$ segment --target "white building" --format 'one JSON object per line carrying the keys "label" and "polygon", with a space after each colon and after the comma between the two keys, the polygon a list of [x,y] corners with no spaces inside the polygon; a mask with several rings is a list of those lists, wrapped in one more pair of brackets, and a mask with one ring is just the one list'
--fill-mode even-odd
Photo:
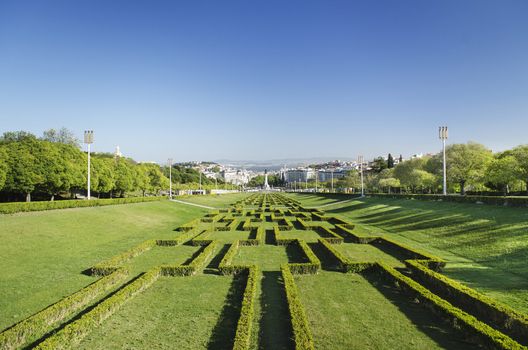
{"label": "white building", "polygon": [[251,175],[248,171],[244,170],[236,169],[227,169],[220,172],[222,177],[226,183],[230,183],[236,185],[244,185],[248,183],[250,181]]}

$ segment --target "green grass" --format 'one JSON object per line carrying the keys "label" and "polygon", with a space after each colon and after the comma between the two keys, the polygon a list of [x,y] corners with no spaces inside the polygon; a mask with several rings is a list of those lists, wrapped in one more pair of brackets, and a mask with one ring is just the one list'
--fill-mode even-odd
{"label": "green grass", "polygon": [[250,195],[247,193],[235,193],[231,194],[211,195],[206,195],[198,196],[200,195],[190,196],[174,197],[175,199],[191,203],[197,204],[219,208],[224,208],[228,207],[232,204],[237,201],[245,198]]}
{"label": "green grass", "polygon": [[142,272],[146,272],[152,268],[161,265],[178,265],[182,264],[192,257],[194,253],[198,251],[200,247],[184,245],[178,246],[156,246],[153,248],[132,259],[124,265],[126,266],[131,276],[135,276]]}
{"label": "green grass", "polygon": [[300,254],[299,249],[293,246],[259,245],[261,246],[240,246],[233,260],[233,265],[242,264],[257,264],[264,271],[280,271],[280,264],[291,262],[298,262],[302,261],[302,257]]}
{"label": "green grass", "polygon": [[210,239],[219,241],[221,243],[231,243],[236,240],[244,240],[250,238],[252,232],[248,231],[244,231],[234,230],[232,231],[216,231],[211,233],[207,233],[204,235],[198,236],[197,239]]}
{"label": "green grass", "polygon": [[[355,231],[364,234],[385,234],[401,242],[444,258],[448,263],[444,271],[446,275],[462,282],[492,297],[528,313],[528,263],[528,211],[524,208],[517,208],[449,202],[378,198],[365,198],[325,208],[325,212],[330,215],[337,215],[350,220],[357,225]],[[305,204],[327,203],[328,199],[321,196],[292,194],[289,195]]]}
{"label": "green grass", "polygon": [[205,213],[203,209],[167,201],[102,207],[70,209],[3,215],[0,218],[0,275],[0,330],[32,314],[96,280],[81,273],[96,263],[109,258],[147,239],[156,238],[169,238],[178,233],[172,231],[180,225]]}
{"label": "green grass", "polygon": [[279,237],[282,239],[288,239],[295,238],[299,239],[304,240],[307,242],[316,242],[321,236],[317,233],[315,231],[309,230],[292,230],[288,231],[281,231]]}
{"label": "green grass", "polygon": [[374,285],[359,274],[332,273],[324,271],[315,276],[311,275],[297,276],[296,281],[313,335],[316,349],[444,349],[470,349],[471,347],[461,341],[453,332],[446,328],[420,306],[411,302],[406,296],[401,295],[395,290],[375,281]]}
{"label": "green grass", "polygon": [[185,349],[206,349],[224,307],[224,303],[232,282],[232,278],[213,275],[202,275],[191,277],[174,277],[160,278],[152,287],[133,299],[95,331],[82,341],[79,349]]}

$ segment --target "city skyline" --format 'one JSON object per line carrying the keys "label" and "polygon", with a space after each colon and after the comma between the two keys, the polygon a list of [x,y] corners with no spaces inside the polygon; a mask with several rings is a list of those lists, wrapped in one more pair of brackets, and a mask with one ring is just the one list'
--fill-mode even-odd
{"label": "city skyline", "polygon": [[193,160],[263,160],[297,158],[354,158],[360,153],[369,159],[395,150],[406,156],[416,153],[436,153],[442,149],[436,130],[441,124],[450,126],[449,143],[479,142],[497,152],[526,142],[528,78],[528,23],[524,20],[528,4],[521,1],[445,1],[426,4],[420,1],[395,2],[265,2],[249,4],[241,1],[189,3],[171,2],[92,2],[88,3],[3,1],[0,5],[0,131],[26,130],[41,136],[43,130],[65,126],[81,138],[84,129],[95,130],[94,151],[111,151],[119,144],[124,154],[140,161]]}

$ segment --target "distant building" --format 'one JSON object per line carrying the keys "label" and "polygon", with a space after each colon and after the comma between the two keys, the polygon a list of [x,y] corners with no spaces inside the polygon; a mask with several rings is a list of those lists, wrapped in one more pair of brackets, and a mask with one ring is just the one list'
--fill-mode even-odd
{"label": "distant building", "polygon": [[326,169],[327,170],[322,170],[318,171],[318,181],[323,182],[332,180],[332,177],[335,181],[337,179],[346,177],[347,173],[347,170],[339,169],[334,170],[330,170]]}
{"label": "distant building", "polygon": [[244,170],[236,169],[238,170],[224,170],[220,173],[222,177],[226,183],[230,183],[236,185],[243,185],[247,184],[250,180],[251,174],[248,172]]}
{"label": "distant building", "polygon": [[311,179],[315,179],[315,171],[312,169],[288,169],[283,172],[284,180],[286,183],[299,182],[305,182]]}

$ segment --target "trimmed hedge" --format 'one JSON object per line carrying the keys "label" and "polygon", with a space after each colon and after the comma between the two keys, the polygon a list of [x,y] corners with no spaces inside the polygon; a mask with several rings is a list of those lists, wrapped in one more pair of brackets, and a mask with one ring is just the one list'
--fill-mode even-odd
{"label": "trimmed hedge", "polygon": [[320,226],[316,226],[317,227],[314,227],[315,231],[327,241],[332,244],[342,244],[344,241],[343,237],[342,237],[325,227]]}
{"label": "trimmed hedge", "polygon": [[332,224],[335,225],[340,225],[345,228],[351,230],[355,229],[355,225],[347,222],[347,221],[344,220],[337,217],[330,217],[328,221]]}
{"label": "trimmed hedge", "polygon": [[212,241],[211,243],[204,247],[200,253],[187,265],[164,265],[160,266],[161,275],[166,276],[190,276],[195,274],[202,269],[207,261],[213,254],[216,249],[217,243],[216,241]]}
{"label": "trimmed hedge", "polygon": [[388,247],[390,251],[390,249],[395,250],[411,259],[426,260],[429,267],[435,270],[438,270],[444,267],[446,263],[441,259],[432,255],[422,252],[415,250],[415,249],[395,241],[387,237],[380,237],[373,241],[371,244],[378,247]]}
{"label": "trimmed hedge", "polygon": [[250,350],[250,344],[254,313],[254,304],[259,276],[259,271],[257,266],[253,265],[247,269],[248,273],[246,285],[242,301],[240,316],[238,320],[234,341],[233,350]]}
{"label": "trimmed hedge", "polygon": [[313,350],[315,349],[312,335],[304,309],[297,290],[293,276],[288,265],[286,264],[281,266],[282,279],[283,278],[292,328],[294,337],[295,349],[298,350]]}
{"label": "trimmed hedge", "polygon": [[293,243],[297,240],[294,238],[281,238],[280,230],[279,227],[275,226],[274,228],[273,226],[273,238],[275,242],[276,245],[288,245]]}
{"label": "trimmed hedge", "polygon": [[413,299],[418,300],[436,314],[450,322],[455,329],[459,330],[468,335],[472,338],[477,337],[479,345],[492,349],[527,349],[512,339],[508,336],[480,321],[473,316],[452,305],[447,301],[434,294],[429,290],[415,281],[399,272],[393,268],[382,263],[377,263],[377,269],[382,276],[388,280],[396,284],[396,286],[405,292]]}
{"label": "trimmed hedge", "polygon": [[159,201],[168,197],[130,197],[128,198],[100,199],[86,200],[63,200],[59,201],[25,202],[0,203],[0,213],[5,214],[10,214],[20,212],[40,211],[49,210],[72,208],[91,207],[112,205],[127,204],[146,202]]}
{"label": "trimmed hedge", "polygon": [[512,197],[496,196],[460,195],[447,195],[447,196],[431,194],[388,194],[376,193],[374,194],[369,194],[369,196],[384,198],[405,199],[412,199],[436,201],[445,201],[461,203],[484,204],[517,207],[528,207],[528,197],[523,196],[521,197],[510,196]]}
{"label": "trimmed hedge", "polygon": [[90,270],[91,275],[96,276],[105,276],[110,274],[117,270],[120,266],[129,260],[139,255],[152,248],[157,244],[157,240],[147,240],[136,246],[126,251],[107,260],[97,264],[93,266]]}
{"label": "trimmed hedge", "polygon": [[202,219],[198,218],[186,223],[178,228],[177,231],[189,231],[194,229],[198,227],[201,222],[201,220]]}
{"label": "trimmed hedge", "polygon": [[238,240],[231,244],[231,245],[226,253],[220,262],[218,267],[220,274],[225,275],[231,275],[246,271],[250,267],[247,265],[232,265],[232,261],[237,252],[240,245]]}
{"label": "trimmed hedge", "polygon": [[244,223],[242,227],[242,230],[245,231],[251,231],[253,227],[251,225],[251,220],[250,218],[246,218],[244,221]]}
{"label": "trimmed hedge", "polygon": [[334,259],[338,261],[339,269],[346,273],[348,272],[355,273],[359,273],[372,268],[377,263],[371,262],[352,262],[344,255],[339,251],[332,246],[327,240],[323,239],[319,239],[318,241],[321,245],[325,251],[327,253],[333,257]]}
{"label": "trimmed hedge", "polygon": [[51,350],[68,349],[73,348],[77,344],[90,332],[119,309],[124,304],[133,297],[147,289],[159,278],[160,272],[160,268],[155,268],[145,273],[131,283],[122,288],[110,297],[104,300],[98,304],[92,309],[73,322],[68,324],[63,328],[46,339],[35,348],[42,350]]}
{"label": "trimmed hedge", "polygon": [[434,293],[450,302],[454,305],[475,316],[494,328],[499,330],[524,345],[528,345],[528,315],[520,313],[478,292],[424,266],[428,261],[410,260],[406,260],[406,266],[412,271],[412,277]]}
{"label": "trimmed hedge", "polygon": [[379,236],[359,236],[352,232],[352,229],[347,226],[340,224],[336,224],[334,229],[337,233],[341,234],[347,238],[349,238],[352,242],[360,244],[368,244],[377,239],[381,237]]}
{"label": "trimmed hedge", "polygon": [[280,219],[278,223],[279,223],[278,228],[282,231],[288,231],[293,230],[294,227],[291,221],[283,217],[283,218]]}
{"label": "trimmed hedge", "polygon": [[195,228],[189,231],[185,231],[180,235],[177,238],[173,239],[156,240],[156,244],[160,246],[173,246],[182,244],[206,232],[206,230],[200,230],[197,228]]}
{"label": "trimmed hedge", "polygon": [[288,266],[292,274],[316,274],[321,267],[321,262],[308,245],[304,240],[295,239],[295,242],[304,254],[308,262],[304,263],[289,263]]}
{"label": "trimmed hedge", "polygon": [[43,336],[62,321],[66,319],[86,306],[92,301],[108,292],[114,287],[125,280],[128,274],[127,270],[119,269],[114,272],[102,278],[73,294],[64,298],[56,303],[33,315],[21,321],[12,327],[0,333],[0,349],[14,349],[19,348]]}

